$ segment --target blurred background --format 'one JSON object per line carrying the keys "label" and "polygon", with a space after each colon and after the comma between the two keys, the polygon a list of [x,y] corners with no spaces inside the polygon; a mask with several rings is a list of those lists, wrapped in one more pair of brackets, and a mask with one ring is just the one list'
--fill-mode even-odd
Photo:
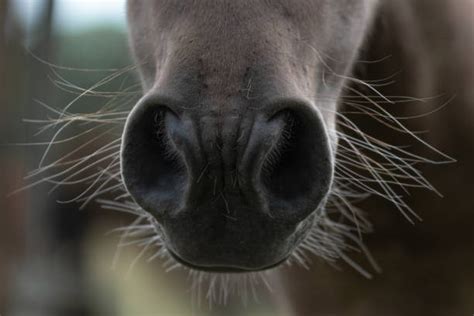
{"label": "blurred background", "polygon": [[[89,203],[79,211],[79,203],[57,203],[66,200],[85,190],[84,184],[54,187],[55,183],[42,184],[16,192],[20,188],[48,177],[45,173],[34,179],[23,179],[37,169],[48,142],[55,134],[48,129],[42,129],[46,124],[42,121],[56,115],[52,109],[62,109],[74,100],[72,112],[91,113],[109,103],[122,103],[124,107],[131,106],[141,94],[135,73],[131,70],[126,35],[125,0],[0,0],[0,259],[0,316],[27,315],[205,315],[235,314],[230,305],[225,312],[215,307],[211,311],[193,306],[187,274],[181,271],[165,273],[159,261],[135,260],[140,254],[140,247],[126,247],[118,260],[114,260],[120,235],[110,231],[133,222],[134,216],[102,209],[95,203]],[[51,156],[59,157],[75,151],[85,140],[62,143],[59,149],[51,148]],[[259,304],[250,304],[246,315],[274,315],[263,297]],[[79,94],[98,83],[95,96],[91,93],[78,98]],[[81,127],[72,127],[72,135]],[[99,131],[94,130],[92,135],[98,135]]]}
{"label": "blurred background", "polygon": [[[160,260],[149,261],[140,256],[141,248],[133,245],[124,249],[115,261],[120,234],[113,230],[134,222],[134,216],[102,208],[96,203],[62,203],[75,198],[89,188],[81,181],[72,181],[66,186],[57,186],[54,178],[48,178],[48,170],[37,168],[44,157],[45,165],[63,156],[78,157],[89,152],[83,147],[92,134],[101,139],[87,146],[99,148],[119,136],[121,127],[107,125],[101,130],[89,130],[87,124],[71,124],[62,139],[71,139],[49,149],[47,157],[43,155],[55,133],[48,120],[67,106],[72,113],[91,113],[112,106],[125,112],[140,96],[138,79],[131,66],[126,37],[125,0],[0,0],[0,316],[33,315],[125,315],[129,316],[152,315],[256,315],[288,315],[283,311],[277,311],[268,291],[263,291],[258,302],[251,300],[244,309],[239,299],[225,307],[196,307],[192,302],[187,273],[179,270],[166,273]],[[324,315],[453,315],[474,314],[474,197],[472,184],[474,151],[474,65],[470,52],[474,52],[474,22],[467,25],[472,28],[460,34],[455,23],[446,24],[444,9],[449,2],[444,0],[419,0],[416,13],[427,20],[420,35],[410,31],[400,35],[414,43],[402,48],[395,32],[389,32],[383,39],[387,51],[373,51],[372,61],[400,52],[387,61],[391,74],[400,72],[399,80],[405,92],[423,85],[424,95],[436,96],[443,92],[446,99],[457,98],[447,107],[438,109],[444,101],[424,102],[419,109],[415,104],[407,104],[409,114],[423,119],[408,124],[416,130],[431,130],[422,134],[430,143],[458,160],[457,164],[421,166],[421,170],[445,196],[443,200],[426,191],[414,194],[407,200],[425,221],[412,227],[389,203],[373,198],[365,204],[376,231],[365,240],[385,272],[369,282],[348,267],[342,271],[317,263],[311,273],[302,269],[285,274],[287,289],[300,315],[311,316],[318,310]],[[472,6],[455,8],[451,14],[457,21],[466,16],[473,22],[474,12]],[[397,141],[399,137],[379,128],[377,136]],[[429,52],[413,61],[411,53],[419,46]],[[387,78],[376,63],[374,79]],[[388,86],[386,95],[399,95],[400,91]],[[362,120],[360,124],[370,128],[371,123]],[[400,70],[402,63],[413,66]],[[71,138],[82,133],[84,138]],[[99,163],[94,169],[105,168]],[[403,18],[394,20],[403,24]],[[428,12],[433,7],[439,11]]]}

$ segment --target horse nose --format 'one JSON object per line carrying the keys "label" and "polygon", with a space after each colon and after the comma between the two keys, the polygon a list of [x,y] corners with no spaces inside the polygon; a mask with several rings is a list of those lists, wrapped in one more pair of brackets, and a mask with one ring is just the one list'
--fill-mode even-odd
{"label": "horse nose", "polygon": [[124,132],[122,147],[122,176],[128,190],[142,208],[156,217],[165,234],[170,250],[185,262],[205,266],[214,265],[229,266],[262,267],[282,260],[291,248],[285,239],[294,233],[298,224],[309,217],[322,203],[329,190],[332,177],[331,158],[327,135],[321,118],[309,105],[297,100],[285,100],[236,116],[221,114],[218,118],[201,113],[190,114],[190,110],[180,110],[165,102],[143,102],[137,105],[129,116]]}

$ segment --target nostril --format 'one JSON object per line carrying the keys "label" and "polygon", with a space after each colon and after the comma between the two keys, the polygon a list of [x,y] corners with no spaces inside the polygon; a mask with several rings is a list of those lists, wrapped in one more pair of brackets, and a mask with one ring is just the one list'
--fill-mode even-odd
{"label": "nostril", "polygon": [[304,194],[307,188],[304,184],[308,179],[300,179],[303,181],[296,181],[288,182],[288,180],[294,180],[300,178],[302,171],[298,163],[305,158],[300,156],[301,146],[298,147],[296,134],[300,134],[301,129],[294,114],[288,110],[284,110],[275,115],[272,120],[283,120],[283,129],[280,134],[278,139],[266,155],[265,161],[262,167],[262,180],[267,189],[273,194],[286,198],[293,197],[300,194]]}
{"label": "nostril", "polygon": [[261,182],[265,190],[270,208],[291,213],[300,219],[308,215],[316,209],[328,191],[332,178],[332,167],[328,142],[328,138],[321,119],[311,110],[297,108],[293,109],[284,109],[270,119],[283,121],[283,129],[273,147],[267,152],[265,161],[262,167]]}
{"label": "nostril", "polygon": [[134,111],[129,117],[124,131],[122,147],[122,175],[127,188],[139,205],[149,212],[159,215],[168,210],[175,209],[180,202],[183,193],[185,189],[187,174],[184,162],[179,149],[179,138],[174,131],[179,130],[180,121],[178,116],[168,108],[164,106],[141,105],[141,107]]}
{"label": "nostril", "polygon": [[173,112],[168,110],[165,108],[160,108],[154,115],[154,125],[152,131],[154,134],[154,143],[150,149],[150,150],[154,151],[158,158],[156,161],[157,166],[162,172],[161,174],[163,179],[170,180],[175,180],[176,176],[185,172],[185,166],[179,150],[179,138],[173,136],[172,131],[176,130],[176,127],[179,123],[179,119]]}
{"label": "nostril", "polygon": [[262,177],[263,182],[270,193],[285,199],[291,199],[306,195],[314,183],[314,176],[309,170],[312,164],[307,154],[308,148],[304,137],[310,136],[305,133],[306,126],[298,117],[295,113],[289,110],[284,110],[276,115],[273,119],[279,119],[284,121],[284,126],[278,141],[268,153],[264,164],[262,168]]}

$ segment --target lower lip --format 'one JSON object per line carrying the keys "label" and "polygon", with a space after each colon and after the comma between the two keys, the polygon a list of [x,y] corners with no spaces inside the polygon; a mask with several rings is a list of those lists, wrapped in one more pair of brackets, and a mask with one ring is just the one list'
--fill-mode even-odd
{"label": "lower lip", "polygon": [[286,256],[283,260],[281,260],[274,264],[260,268],[256,268],[254,269],[250,268],[246,268],[227,266],[200,266],[192,264],[184,260],[177,255],[172,251],[168,249],[168,251],[175,260],[183,265],[196,270],[213,273],[246,273],[257,272],[267,270],[274,268],[278,266],[288,259]]}

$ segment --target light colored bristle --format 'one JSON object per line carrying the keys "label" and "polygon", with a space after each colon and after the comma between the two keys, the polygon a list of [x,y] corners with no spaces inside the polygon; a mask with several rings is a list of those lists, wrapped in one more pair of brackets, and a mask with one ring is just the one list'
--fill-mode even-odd
{"label": "light colored bristle", "polygon": [[[44,183],[53,184],[51,192],[62,186],[85,184],[85,190],[63,203],[79,202],[81,208],[95,200],[105,209],[128,213],[138,217],[128,226],[115,229],[122,234],[117,249],[116,261],[123,247],[140,245],[143,249],[132,263],[130,269],[142,258],[152,261],[158,258],[163,258],[165,271],[186,270],[191,279],[192,302],[198,307],[205,299],[211,308],[213,304],[226,304],[231,296],[239,296],[245,305],[252,299],[257,300],[257,288],[272,289],[268,271],[242,274],[209,273],[191,270],[176,262],[169,254],[163,242],[160,226],[153,217],[138,206],[127,191],[122,180],[120,166],[120,149],[122,130],[128,114],[139,96],[136,83],[118,93],[100,91],[99,88],[130,73],[136,67],[128,67],[111,72],[96,84],[86,89],[69,82],[57,72],[63,68],[49,64],[52,68],[54,77],[52,81],[60,89],[76,94],[75,99],[60,110],[38,101],[53,117],[45,120],[25,120],[41,126],[39,132],[52,131],[53,136],[50,142],[25,145],[45,146],[45,150],[38,167],[26,176],[28,183],[23,190]],[[418,99],[401,96],[388,97],[381,94],[376,88],[393,83],[394,75],[378,81],[367,82],[344,75],[334,74],[349,83],[345,88],[353,96],[343,96],[337,100],[319,95],[317,102],[339,102],[346,106],[346,112],[334,112],[339,128],[327,132],[338,137],[331,144],[335,158],[334,180],[325,206],[314,215],[311,230],[287,261],[287,265],[297,264],[309,269],[312,257],[319,257],[331,264],[342,260],[368,279],[372,274],[349,257],[349,253],[356,251],[365,254],[372,270],[378,272],[382,271],[363,244],[362,235],[371,231],[371,224],[363,212],[354,205],[372,194],[392,203],[409,222],[413,223],[421,218],[404,202],[409,188],[422,188],[437,192],[416,168],[419,163],[439,164],[454,161],[427,143],[403,125],[402,121],[428,115],[433,112],[407,117],[394,117],[382,106],[416,101],[421,102],[432,101],[434,98]],[[436,160],[412,153],[404,148],[386,143],[361,130],[348,116],[357,114],[368,115],[378,123],[410,137],[441,158]],[[94,113],[73,113],[72,108],[79,99],[89,96],[109,98],[103,107]],[[80,146],[60,157],[53,158],[56,147],[79,141],[83,141]],[[63,137],[67,132],[78,131],[74,136]],[[362,93],[357,86],[370,92]],[[325,64],[328,71],[333,71]]]}

